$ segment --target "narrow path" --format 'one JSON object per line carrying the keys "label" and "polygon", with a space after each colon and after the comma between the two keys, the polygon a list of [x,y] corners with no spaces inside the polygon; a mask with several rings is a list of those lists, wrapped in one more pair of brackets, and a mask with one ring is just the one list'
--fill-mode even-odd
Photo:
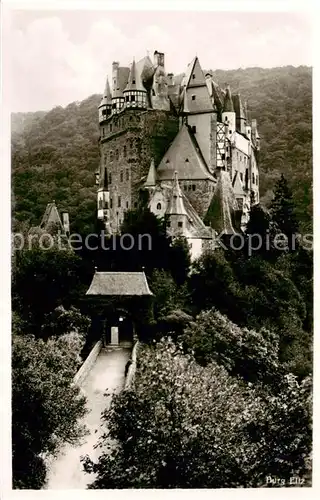
{"label": "narrow path", "polygon": [[47,476],[47,485],[45,489],[86,489],[87,485],[94,480],[94,475],[84,473],[80,460],[80,456],[88,454],[90,458],[97,459],[99,453],[99,449],[93,449],[100,435],[100,420],[101,412],[110,405],[111,396],[105,397],[104,392],[119,392],[123,387],[125,366],[130,356],[130,349],[122,348],[116,348],[112,349],[102,349],[92,369],[83,383],[82,388],[87,398],[87,404],[89,411],[83,420],[91,434],[85,437],[82,445],[75,447],[68,445],[62,450],[59,456],[52,464]]}

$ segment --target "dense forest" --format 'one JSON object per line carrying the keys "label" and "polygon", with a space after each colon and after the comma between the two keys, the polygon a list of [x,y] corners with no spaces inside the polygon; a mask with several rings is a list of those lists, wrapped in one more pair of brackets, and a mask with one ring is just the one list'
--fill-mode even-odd
{"label": "dense forest", "polygon": [[[69,210],[72,229],[84,232],[90,230],[95,220],[95,182],[94,173],[99,163],[98,136],[99,138],[97,107],[101,99],[101,95],[93,95],[84,101],[71,103],[65,108],[57,107],[48,112],[16,113],[12,115],[12,152],[13,210],[14,221],[29,221],[30,225],[38,224],[44,211],[46,204],[55,199],[60,209]],[[227,71],[217,70],[212,72],[215,80],[223,87],[227,81],[234,92],[240,92],[244,101],[248,101],[248,109],[252,118],[257,118],[259,131],[261,138],[261,150],[259,159],[262,203],[268,206],[272,198],[272,188],[282,172],[290,181],[297,209],[301,230],[310,231],[312,224],[312,70],[303,66],[296,68],[289,66],[270,69],[252,68]]]}

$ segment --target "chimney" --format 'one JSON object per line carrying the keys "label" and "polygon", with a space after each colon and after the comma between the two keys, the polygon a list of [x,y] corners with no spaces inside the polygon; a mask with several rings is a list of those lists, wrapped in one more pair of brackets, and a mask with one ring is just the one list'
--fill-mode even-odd
{"label": "chimney", "polygon": [[160,66],[164,67],[164,53],[163,53],[156,51],[154,53],[154,66]]}
{"label": "chimney", "polygon": [[118,83],[118,74],[119,62],[114,61],[112,64],[112,94],[113,96],[115,91],[116,91]]}

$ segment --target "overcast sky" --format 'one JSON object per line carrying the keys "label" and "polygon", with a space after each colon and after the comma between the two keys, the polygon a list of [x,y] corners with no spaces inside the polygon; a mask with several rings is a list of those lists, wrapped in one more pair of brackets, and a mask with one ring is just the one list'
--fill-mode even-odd
{"label": "overcast sky", "polygon": [[197,54],[204,69],[229,69],[257,66],[263,67],[311,65],[311,27],[308,18],[297,13],[171,12],[136,12],[60,11],[14,11],[12,15],[10,54],[12,68],[11,85],[13,111],[24,111],[47,110],[57,105],[65,106],[71,102],[84,99],[93,93],[102,93],[107,73],[111,73],[112,60],[118,60],[121,65],[129,65],[134,55],[137,61],[149,51],[151,58],[154,50],[165,52],[165,64],[167,72],[182,73],[192,58]]}

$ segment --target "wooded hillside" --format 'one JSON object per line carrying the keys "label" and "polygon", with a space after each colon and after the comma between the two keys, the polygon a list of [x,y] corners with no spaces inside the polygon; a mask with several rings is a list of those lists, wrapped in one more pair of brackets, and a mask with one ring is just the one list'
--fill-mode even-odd
{"label": "wooded hillside", "polygon": [[[69,210],[72,230],[86,232],[92,230],[95,219],[95,180],[94,173],[99,163],[98,132],[98,117],[97,108],[102,95],[95,94],[80,103],[74,102],[64,108],[57,107],[48,112],[16,113],[12,115],[12,164],[14,200],[13,207],[13,216],[15,221],[28,221],[32,226],[39,223],[47,203],[54,199],[61,210]],[[240,92],[243,100],[247,100],[252,119],[257,117],[259,133],[261,137],[260,171],[262,203],[268,205],[272,197],[272,188],[282,172],[290,181],[298,211],[298,217],[302,231],[311,230],[312,204],[312,69],[302,66],[296,68],[289,66],[274,69],[251,68],[226,71],[218,70],[212,72],[214,79],[223,87],[228,81],[233,92]]]}

